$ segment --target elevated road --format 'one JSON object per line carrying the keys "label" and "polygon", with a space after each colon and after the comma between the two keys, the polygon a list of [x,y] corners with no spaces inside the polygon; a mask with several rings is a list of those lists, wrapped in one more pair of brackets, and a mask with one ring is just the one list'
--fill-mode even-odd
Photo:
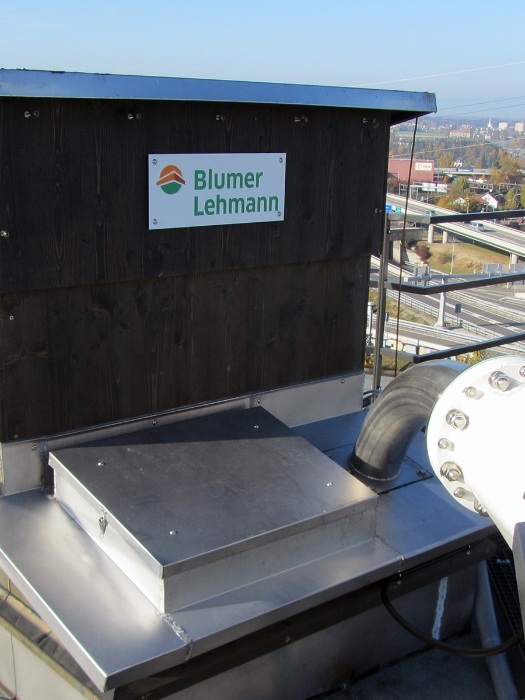
{"label": "elevated road", "polygon": [[[499,251],[505,252],[518,257],[525,258],[525,233],[508,227],[498,223],[494,220],[483,221],[485,231],[475,230],[467,224],[452,222],[435,224],[440,228],[455,235],[485,244]],[[455,213],[448,209],[418,201],[408,200],[408,214],[449,215]],[[403,212],[406,201],[406,198],[388,194],[386,201],[394,206],[400,206]]]}

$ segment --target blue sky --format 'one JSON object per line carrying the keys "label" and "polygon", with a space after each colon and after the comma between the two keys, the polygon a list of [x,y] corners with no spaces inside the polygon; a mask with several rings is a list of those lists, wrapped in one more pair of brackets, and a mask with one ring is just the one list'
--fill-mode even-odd
{"label": "blue sky", "polygon": [[525,119],[525,0],[479,0],[469,3],[447,0],[402,0],[345,0],[266,0],[262,2],[231,0],[50,0],[46,3],[20,0],[0,0],[0,67],[169,76],[370,87],[386,89],[436,92],[439,115]]}

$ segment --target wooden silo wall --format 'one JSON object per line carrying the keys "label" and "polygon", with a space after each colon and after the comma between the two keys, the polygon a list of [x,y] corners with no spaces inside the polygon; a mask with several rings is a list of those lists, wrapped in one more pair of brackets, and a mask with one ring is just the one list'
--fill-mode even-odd
{"label": "wooden silo wall", "polygon": [[[387,112],[263,105],[105,100],[1,98],[0,103],[0,228],[10,234],[0,239],[0,440],[41,435],[362,369],[368,282],[368,255],[378,249],[388,141]],[[287,156],[285,220],[278,222],[148,231],[148,153],[228,153],[285,152]]]}

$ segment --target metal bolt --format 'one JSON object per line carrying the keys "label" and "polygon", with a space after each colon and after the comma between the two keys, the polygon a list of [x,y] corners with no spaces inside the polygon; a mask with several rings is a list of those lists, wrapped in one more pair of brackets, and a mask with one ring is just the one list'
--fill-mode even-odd
{"label": "metal bolt", "polygon": [[327,482],[326,486],[327,485],[329,487],[330,487],[334,484],[331,482]]}
{"label": "metal bolt", "polygon": [[444,463],[440,468],[440,472],[442,476],[450,481],[457,481],[461,479],[463,475],[461,468],[454,462],[449,461]]}
{"label": "metal bolt", "polygon": [[488,512],[480,502],[476,498],[473,505],[474,509],[479,515],[483,517],[487,517],[489,516]]}
{"label": "metal bolt", "polygon": [[525,377],[525,366],[522,366],[519,371],[520,376]]}
{"label": "metal bolt", "polygon": [[344,384],[345,383],[345,379],[341,379],[341,384]]}
{"label": "metal bolt", "polygon": [[443,450],[447,449],[451,449],[453,447],[453,443],[449,440],[446,438],[440,438],[438,441],[438,448]]}
{"label": "metal bolt", "polygon": [[281,217],[281,213],[279,210],[277,213],[277,217]]}
{"label": "metal bolt", "polygon": [[33,112],[33,116],[36,118],[40,117],[39,116],[39,112],[40,111],[36,110]]}
{"label": "metal bolt", "polygon": [[176,530],[170,530],[169,533],[170,535],[174,535],[178,534],[178,531]]}
{"label": "metal bolt", "polygon": [[100,537],[103,537],[107,528],[108,523],[104,513],[105,512],[101,513],[98,520],[100,533]]}
{"label": "metal bolt", "polygon": [[446,422],[450,425],[455,429],[465,430],[468,426],[469,421],[467,416],[461,410],[457,409],[452,409],[447,413],[446,418]]}
{"label": "metal bolt", "polygon": [[465,395],[469,398],[474,398],[477,396],[478,392],[476,388],[471,386],[472,387],[467,387],[464,391]]}
{"label": "metal bolt", "polygon": [[491,387],[500,391],[506,391],[510,388],[511,384],[510,378],[503,372],[498,370],[491,373],[488,379],[488,381]]}
{"label": "metal bolt", "polygon": [[128,120],[132,120],[134,119],[134,115],[130,113],[128,113]]}
{"label": "metal bolt", "polygon": [[102,460],[97,463],[97,466],[102,467],[102,466],[106,466],[106,461],[102,461]]}
{"label": "metal bolt", "polygon": [[465,495],[465,490],[462,488],[459,487],[454,490],[454,496],[458,498],[463,498]]}
{"label": "metal bolt", "polygon": [[155,165],[157,164],[157,159],[153,158],[155,159],[152,159],[152,164]]}
{"label": "metal bolt", "polygon": [[154,427],[158,425],[158,421],[156,420],[152,420],[152,424]]}
{"label": "metal bolt", "polygon": [[141,113],[137,113],[135,118],[138,120],[140,120],[142,116]]}
{"label": "metal bolt", "polygon": [[24,113],[24,117],[26,118],[30,118],[32,116],[30,112],[26,110]]}
{"label": "metal bolt", "polygon": [[36,451],[37,449],[37,445],[33,445],[31,448],[32,451]]}
{"label": "metal bolt", "polygon": [[259,429],[259,425],[254,425],[254,429]]}
{"label": "metal bolt", "polygon": [[157,219],[153,219],[152,221],[153,225],[157,225],[158,222]]}
{"label": "metal bolt", "polygon": [[7,238],[9,238],[10,235],[8,231],[4,230],[1,230],[0,233],[0,237]]}
{"label": "metal bolt", "polygon": [[10,321],[13,321],[14,320],[14,316],[12,315],[10,315],[9,318]]}
{"label": "metal bolt", "polygon": [[278,160],[279,163],[283,163],[283,159],[284,160],[281,156]]}

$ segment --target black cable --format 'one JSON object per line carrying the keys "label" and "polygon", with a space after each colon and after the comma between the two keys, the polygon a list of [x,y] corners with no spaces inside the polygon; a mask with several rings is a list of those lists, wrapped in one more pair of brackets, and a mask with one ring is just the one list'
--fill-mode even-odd
{"label": "black cable", "polygon": [[499,654],[510,650],[522,642],[524,638],[524,634],[522,630],[512,636],[507,640],[498,645],[492,647],[480,648],[457,647],[435,639],[427,635],[410,624],[393,606],[388,596],[388,589],[393,581],[399,578],[395,576],[385,582],[381,588],[381,599],[386,609],[392,616],[404,629],[417,638],[429,645],[451,653],[469,657],[479,658],[483,658]]}
{"label": "black cable", "polygon": [[[406,242],[406,228],[411,181],[412,181],[412,171],[414,159],[414,152],[416,139],[416,135],[418,127],[418,117],[416,117],[413,132],[409,168],[403,220],[403,232],[400,247],[399,274],[398,283],[401,284],[403,275],[403,258]],[[398,371],[398,358],[399,336],[400,322],[401,300],[401,292],[399,288],[397,300],[397,309],[396,330],[395,335],[396,341],[394,359],[394,377],[397,377]],[[398,176],[398,183],[400,182]]]}

